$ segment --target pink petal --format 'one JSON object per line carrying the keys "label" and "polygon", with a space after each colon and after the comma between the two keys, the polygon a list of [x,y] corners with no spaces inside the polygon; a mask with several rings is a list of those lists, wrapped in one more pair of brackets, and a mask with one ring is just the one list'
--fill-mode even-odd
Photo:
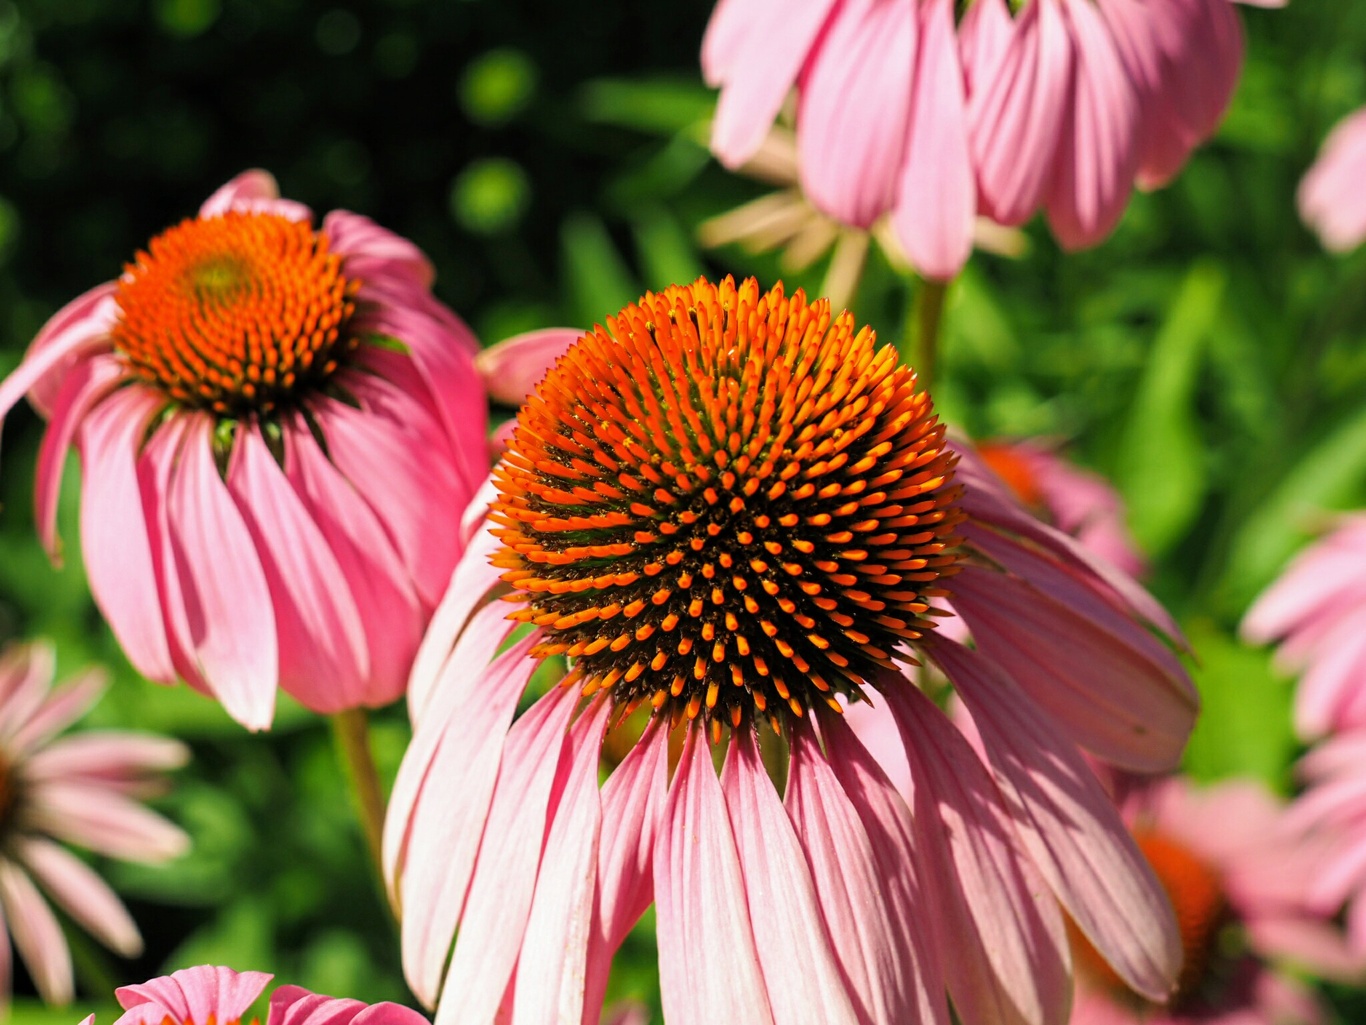
{"label": "pink petal", "polygon": [[506,405],[519,406],[536,388],[547,372],[583,333],[574,328],[551,328],[520,334],[501,341],[476,355],[475,364],[492,400]]}
{"label": "pink petal", "polygon": [[409,1008],[388,1001],[367,1006],[360,1000],[335,998],[313,993],[298,986],[287,985],[278,987],[271,995],[267,1025],[427,1025],[427,1020],[419,1013]]}
{"label": "pink petal", "polygon": [[1300,681],[1295,694],[1294,714],[1296,730],[1302,737],[1313,738],[1357,725],[1347,712],[1363,690],[1363,669],[1366,665],[1366,634],[1355,617],[1345,617],[1326,636]]}
{"label": "pink petal", "polygon": [[1011,225],[1023,224],[1041,204],[1053,163],[1068,99],[1073,60],[1072,48],[1055,0],[1031,0],[1015,21],[1013,37],[994,78],[975,87],[969,107],[969,128],[978,174],[978,182],[984,212],[999,223]]}
{"label": "pink petal", "polygon": [[460,933],[442,991],[435,1021],[437,1025],[484,1025],[494,1019],[516,964],[530,911],[547,828],[547,811],[566,740],[567,722],[579,698],[577,688],[556,688],[536,703],[509,731],[480,850],[460,924]]}
{"label": "pink petal", "polygon": [[1052,183],[1045,200],[1050,224],[1063,247],[1075,249],[1099,243],[1114,229],[1128,202],[1139,157],[1135,144],[1140,116],[1137,93],[1124,71],[1120,56],[1103,18],[1091,0],[1066,0],[1061,9],[1072,40],[1075,60],[1074,97],[1061,130]]}
{"label": "pink petal", "polygon": [[723,795],[702,729],[690,729],[670,790],[668,813],[662,818],[656,844],[654,865],[661,994],[665,1019],[672,1025],[707,1025],[727,1021],[774,1025],[748,912],[749,901]]}
{"label": "pink petal", "polygon": [[108,684],[107,675],[103,669],[88,669],[65,682],[62,686],[50,692],[42,703],[25,721],[16,719],[0,730],[0,734],[5,736],[7,749],[11,758],[17,758],[40,747],[62,730],[83,716],[100,699]]}
{"label": "pink petal", "polygon": [[267,973],[251,971],[238,973],[231,968],[200,965],[135,985],[120,987],[114,991],[121,1006],[129,1012],[116,1021],[113,1025],[132,1025],[141,1021],[153,1025],[163,1016],[188,1025],[208,1025],[211,1017],[220,1023],[239,1019],[261,994],[273,976]]}
{"label": "pink petal", "polygon": [[924,891],[937,926],[947,980],[957,1011],[965,1021],[1026,1022],[1035,1025],[1061,1025],[1069,1019],[1071,966],[1064,926],[1055,902],[1041,885],[1020,848],[1001,797],[981,762],[947,718],[907,681],[889,676],[890,683],[882,688],[901,730],[914,784],[913,805],[917,853],[927,868]]}
{"label": "pink petal", "polygon": [[277,182],[269,172],[259,169],[253,169],[241,173],[214,192],[200,208],[199,215],[201,219],[222,215],[231,212],[259,212],[272,213],[297,221],[311,221],[312,214],[308,207],[293,201],[281,199]]}
{"label": "pink petal", "polygon": [[892,205],[906,147],[917,38],[916,4],[847,0],[833,16],[801,77],[797,138],[802,189],[817,208],[840,222],[865,229]]}
{"label": "pink petal", "polygon": [[222,702],[226,711],[250,730],[267,729],[273,716],[278,675],[277,629],[265,576],[249,531],[218,472],[212,449],[212,423],[206,416],[187,423],[179,465],[171,475],[167,506],[173,564],[166,575],[178,585],[178,596],[167,595],[169,610],[193,667]]}
{"label": "pink petal", "polygon": [[[399,771],[386,820],[383,849],[386,878],[397,881],[402,907],[402,943],[405,973],[415,994],[429,1006],[434,1006],[455,928],[464,904],[495,786],[501,753],[518,699],[536,665],[528,654],[535,637],[524,638],[496,658],[492,656],[509,631],[496,606],[490,606],[472,625],[442,677],[436,713],[417,729]],[[459,781],[459,786],[442,786],[445,781]]]}
{"label": "pink petal", "polygon": [[743,41],[737,39],[717,107],[710,148],[727,167],[737,167],[754,154],[762,142],[805,62],[836,0],[810,0],[797,6],[771,2],[761,9],[754,3],[748,9]]}
{"label": "pink petal", "polygon": [[743,50],[747,38],[749,25],[758,18],[767,16],[766,8],[777,6],[777,0],[719,0],[705,31],[701,54],[701,64],[705,83],[712,88],[719,87],[728,76],[735,63],[735,55]]}
{"label": "pink petal", "polygon": [[33,827],[54,837],[111,857],[144,862],[157,862],[180,856],[189,849],[189,838],[181,829],[137,801],[129,799],[106,785],[69,781],[48,783],[34,788],[29,813]]}
{"label": "pink petal", "polygon": [[853,731],[903,798],[909,800],[912,792],[912,784],[909,765],[895,720],[886,706],[880,699],[854,702],[845,708],[843,720]]}
{"label": "pink petal", "polygon": [[324,217],[320,232],[329,240],[331,251],[345,257],[342,272],[365,283],[379,277],[400,277],[424,289],[430,289],[435,279],[435,272],[425,255],[414,243],[382,227],[367,217],[344,210],[333,210]]}
{"label": "pink petal", "polygon": [[171,738],[119,731],[87,731],[64,737],[34,752],[25,762],[25,779],[32,783],[67,779],[123,785],[144,775],[176,769],[188,763],[190,751],[184,744]]}
{"label": "pink petal", "polygon": [[1366,200],[1359,186],[1366,163],[1366,107],[1350,115],[1333,128],[1322,147],[1318,158],[1301,181],[1297,194],[1300,215],[1307,225],[1319,234],[1324,246],[1333,252],[1346,252],[1356,247],[1366,236]]}
{"label": "pink petal", "polygon": [[[319,528],[271,454],[256,425],[244,423],[238,427],[226,482],[260,558],[278,630],[280,685],[310,709],[326,714],[364,705],[370,668],[365,626],[337,560]],[[305,446],[315,444],[310,438],[300,439]]]}
{"label": "pink petal", "polygon": [[58,845],[40,837],[18,837],[16,841],[18,856],[36,879],[64,911],[104,944],[125,957],[136,957],[142,952],[142,940],[135,924],[123,904],[105,882],[86,864]]}
{"label": "pink petal", "polygon": [[993,79],[998,66],[1003,60],[1015,31],[1013,20],[1005,0],[976,0],[968,8],[958,27],[959,51],[968,96],[972,97]]}
{"label": "pink petal", "polygon": [[764,766],[752,733],[742,730],[733,735],[721,781],[737,849],[757,952],[775,1023],[779,1025],[824,1025],[832,1021],[854,1021],[854,1011],[834,958],[805,854]]}
{"label": "pink petal", "polygon": [[[109,348],[108,332],[119,315],[115,297],[117,282],[106,282],[94,287],[68,303],[45,323],[29,347],[26,358],[36,356],[39,352],[54,347],[69,348],[80,336],[89,339],[94,347]],[[70,369],[83,358],[80,351],[84,347],[77,345],[77,351],[32,385],[28,393],[29,402],[45,417],[49,416],[55,402],[57,392]]]}
{"label": "pink petal", "polygon": [[4,918],[15,944],[41,996],[49,1003],[64,1004],[71,1002],[73,994],[72,966],[70,952],[60,926],[52,912],[27,875],[11,861],[0,858],[0,902],[4,911]]}
{"label": "pink petal", "polygon": [[1168,899],[1098,781],[1076,750],[993,663],[951,642],[935,640],[932,657],[950,677],[973,718],[1025,846],[1045,879],[1083,933],[1134,992],[1159,1001],[1169,992],[1181,968],[1181,943]]}
{"label": "pink petal", "polygon": [[944,281],[954,277],[970,257],[977,202],[976,186],[969,148],[964,76],[956,46],[953,0],[933,0],[919,5],[921,39],[905,155],[892,216],[892,226],[915,268],[927,278]]}
{"label": "pink petal", "polygon": [[610,702],[599,701],[584,712],[571,729],[569,749],[572,761],[550,826],[519,960],[532,970],[517,972],[512,1025],[550,1025],[581,1020],[585,1005],[587,965],[596,899],[596,884],[603,813],[598,783],[598,765],[603,733],[612,707]]}
{"label": "pink petal", "polygon": [[174,680],[176,674],[167,637],[168,625],[164,619],[156,559],[151,538],[151,510],[146,507],[137,471],[138,448],[150,422],[165,402],[151,390],[134,386],[113,394],[89,412],[82,423],[79,441],[83,466],[80,525],[82,554],[92,593],[130,662],[146,677],[165,684]]}

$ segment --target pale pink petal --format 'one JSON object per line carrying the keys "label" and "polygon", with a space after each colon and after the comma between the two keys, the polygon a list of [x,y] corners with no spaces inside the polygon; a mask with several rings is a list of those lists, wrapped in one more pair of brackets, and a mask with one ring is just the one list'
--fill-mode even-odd
{"label": "pale pink petal", "polygon": [[869,700],[852,703],[845,708],[843,718],[878,764],[902,797],[908,800],[912,792],[910,768],[895,719],[881,698],[871,695]]}
{"label": "pale pink petal", "polygon": [[833,954],[805,855],[764,765],[752,732],[738,730],[732,737],[721,780],[739,860],[757,953],[775,1025],[825,1025],[833,1021],[854,1021],[855,1015]]}
{"label": "pale pink petal", "polygon": [[149,423],[165,403],[152,389],[132,386],[109,397],[86,414],[79,437],[83,466],[80,525],[82,552],[92,594],[132,665],[145,677],[168,684],[176,675],[167,636],[168,626],[164,618],[155,550],[151,539],[151,510],[146,506],[137,470],[138,449]]}
{"label": "pale pink petal", "polygon": [[416,1011],[395,1003],[385,1002],[368,1005],[359,1000],[335,998],[313,993],[298,986],[287,985],[279,987],[271,994],[267,1025],[427,1025],[427,1020]]}
{"label": "pale pink petal", "polygon": [[33,829],[102,854],[126,860],[156,862],[180,856],[189,849],[189,838],[181,829],[151,810],[103,785],[72,782],[53,782],[34,788],[27,816]]}
{"label": "pale pink petal", "polygon": [[103,943],[124,957],[136,957],[142,952],[142,939],[128,911],[102,878],[83,862],[61,847],[41,837],[21,836],[14,840],[16,855],[58,905],[78,923]]}
{"label": "pale pink petal", "polygon": [[1324,142],[1318,158],[1300,183],[1297,198],[1300,215],[1307,225],[1318,233],[1325,247],[1336,252],[1348,252],[1366,238],[1366,197],[1359,186],[1366,171],[1366,107],[1350,115],[1335,127]]}
{"label": "pale pink petal", "polygon": [[531,969],[517,972],[512,1025],[552,1025],[580,1020],[585,1007],[587,966],[597,892],[596,887],[603,813],[598,783],[598,764],[604,730],[613,705],[601,699],[582,714],[570,731],[568,756],[571,760],[558,800],[548,834],[518,961]]}
{"label": "pale pink petal", "polygon": [[1158,1001],[1170,991],[1181,966],[1181,943],[1168,899],[1092,771],[1067,739],[1059,735],[1039,711],[993,663],[951,642],[935,639],[932,656],[951,679],[973,718],[1027,851],[1076,924],[1132,990]]}
{"label": "pale pink petal", "polygon": [[382,227],[368,217],[344,210],[334,210],[324,216],[320,233],[327,238],[332,252],[344,256],[343,273],[367,283],[379,276],[399,276],[424,289],[430,289],[436,274],[424,253],[412,242]]}
{"label": "pale pink petal", "polygon": [[711,140],[712,150],[727,167],[738,167],[759,148],[805,62],[836,0],[809,0],[797,6],[773,2],[762,7],[750,4],[744,37],[734,49],[718,103]]}
{"label": "pale pink petal", "polygon": [[1349,728],[1363,723],[1353,721],[1348,711],[1363,689],[1363,673],[1366,669],[1366,632],[1355,617],[1347,616],[1340,620],[1324,638],[1302,677],[1295,693],[1294,713],[1296,730],[1304,738],[1315,738],[1330,732]]}
{"label": "pale pink petal", "polygon": [[1261,956],[1290,962],[1319,976],[1346,982],[1355,982],[1366,967],[1366,958],[1358,951],[1354,951],[1346,940],[1341,929],[1326,922],[1309,919],[1300,914],[1281,918],[1261,917],[1244,924],[1251,947]]}
{"label": "pale pink petal", "polygon": [[913,105],[909,117],[909,131],[891,224],[917,271],[928,278],[945,281],[957,274],[971,254],[977,202],[976,186],[969,148],[964,76],[954,40],[954,0],[932,0],[919,4],[921,41],[917,57]]}
{"label": "pale pink petal", "polygon": [[[909,808],[873,759],[841,718],[831,715],[821,721],[822,735],[829,753],[827,762],[870,843],[879,904],[887,912],[895,966],[879,970],[869,966],[874,978],[886,980],[890,989],[871,999],[870,1008],[884,1006],[894,1022],[948,1025],[951,1019],[945,998],[945,973],[933,925],[927,921],[927,881],[920,873],[921,864],[907,854],[917,850]],[[808,855],[814,859],[818,846],[808,845]]]}
{"label": "pale pink petal", "polygon": [[939,937],[948,986],[958,1012],[965,1021],[1059,1025],[1067,1021],[1071,996],[1071,965],[1063,923],[1055,903],[1029,869],[999,793],[981,762],[948,719],[908,682],[890,675],[882,689],[900,727],[914,785],[912,808],[918,855],[924,866],[925,894]]}
{"label": "pale pink petal", "polygon": [[671,1025],[714,1025],[719,1022],[744,1022],[748,1025],[774,1025],[748,911],[748,897],[721,787],[714,771],[703,729],[691,729],[670,789],[668,810],[660,822],[654,860],[661,995],[665,1019]]}
{"label": "pale pink petal", "polygon": [[963,68],[967,96],[971,97],[991,82],[1010,45],[1015,30],[1013,20],[1005,0],[975,0],[963,15],[957,30],[960,60]]}
{"label": "pale pink petal", "polygon": [[215,191],[201,206],[198,214],[201,219],[222,215],[231,212],[256,212],[276,214],[297,221],[311,221],[312,214],[308,207],[297,202],[280,198],[280,191],[275,178],[266,170],[252,169],[239,174]]}
{"label": "pale pink petal", "polygon": [[171,738],[128,732],[103,730],[96,732],[84,732],[61,738],[31,755],[25,763],[25,779],[33,783],[66,779],[123,785],[143,775],[176,769],[186,764],[190,753],[187,746]]}
{"label": "pale pink petal", "polygon": [[492,400],[506,405],[520,406],[542,380],[545,374],[583,333],[575,328],[550,328],[520,334],[501,341],[483,350],[476,356],[475,364]]}
{"label": "pale pink petal", "polygon": [[906,152],[916,54],[917,25],[916,4],[880,2],[876,0],[845,0],[832,18],[802,75],[797,125],[799,168],[804,193],[818,209],[842,223],[866,229],[891,206],[896,196],[898,173]]}
{"label": "pale pink petal", "polygon": [[56,531],[57,509],[68,451],[88,413],[99,402],[106,397],[123,372],[114,358],[97,355],[87,359],[79,360],[63,380],[54,400],[48,426],[42,438],[34,487],[35,520],[40,538],[52,561],[61,564],[60,540]]}
{"label": "pale pink petal", "polygon": [[365,625],[337,560],[316,523],[268,449],[255,424],[242,423],[237,430],[226,482],[260,558],[278,630],[280,686],[309,708],[324,714],[364,705],[370,668]]}
{"label": "pale pink petal", "polygon": [[719,0],[705,31],[701,53],[701,63],[704,80],[709,87],[716,88],[724,82],[735,62],[735,55],[743,50],[751,22],[767,16],[766,8],[779,7],[781,0]]}
{"label": "pale pink petal", "polygon": [[156,1025],[163,1016],[191,1025],[207,1025],[211,1017],[220,1023],[239,1019],[261,994],[273,976],[267,973],[251,971],[240,973],[230,968],[200,965],[142,983],[118,988],[114,992],[120,1004],[129,1012],[116,1021],[113,1025],[133,1025],[140,1022]]}
{"label": "pale pink petal", "polygon": [[436,1025],[487,1025],[502,1003],[523,941],[547,827],[547,812],[566,739],[569,718],[579,697],[577,688],[556,688],[536,703],[508,732],[501,766],[460,925],[461,929],[442,992],[435,1020]]}
{"label": "pale pink petal", "polygon": [[1140,115],[1138,96],[1125,72],[1110,33],[1092,0],[1063,0],[1062,13],[1073,42],[1074,64],[1073,98],[1061,131],[1051,185],[1045,199],[1050,225],[1062,246],[1074,249],[1096,244],[1111,233],[1127,205],[1138,163],[1136,140]]}
{"label": "pale pink petal", "polygon": [[0,721],[12,722],[17,729],[39,712],[49,695],[55,671],[55,650],[49,641],[38,641],[27,644],[15,645],[7,649],[0,658]]}
{"label": "pale pink petal", "polygon": [[179,464],[171,475],[167,512],[174,563],[166,574],[178,584],[178,602],[168,597],[169,609],[193,666],[231,716],[253,731],[269,727],[273,715],[278,678],[277,629],[265,576],[249,532],[218,471],[212,449],[213,423],[206,416],[187,423]]}
{"label": "pale pink petal", "polygon": [[26,874],[8,859],[0,859],[0,904],[15,945],[43,999],[49,1003],[68,1004],[74,994],[70,951],[55,916]]}
{"label": "pale pink petal", "polygon": [[1055,0],[1031,0],[1015,21],[1013,37],[992,80],[975,86],[969,109],[969,130],[976,164],[983,211],[999,224],[1014,225],[1025,223],[1042,202],[1067,108],[1073,61],[1072,47]]}
{"label": "pale pink petal", "polygon": [[0,732],[6,739],[7,752],[12,759],[25,754],[44,744],[59,732],[84,715],[100,698],[109,683],[104,669],[94,668],[82,672],[48,694],[45,701],[28,717],[8,723]]}
{"label": "pale pink petal", "polygon": [[[104,337],[104,348],[110,346],[106,336],[119,315],[115,297],[117,282],[105,282],[89,290],[68,303],[45,323],[29,347],[27,356],[32,356],[49,347],[69,347],[75,335],[83,335],[93,340]],[[78,351],[34,384],[28,392],[29,402],[45,417],[50,418],[58,390],[70,369],[85,357]]]}
{"label": "pale pink petal", "polygon": [[[434,1006],[455,928],[465,901],[499,769],[500,756],[516,704],[536,664],[527,654],[535,639],[525,638],[495,659],[491,658],[508,630],[495,616],[502,611],[493,606],[472,626],[443,674],[435,715],[416,731],[397,778],[386,819],[383,848],[386,879],[398,880],[405,974],[415,994],[429,1006]],[[460,786],[450,793],[440,782],[459,779]]]}

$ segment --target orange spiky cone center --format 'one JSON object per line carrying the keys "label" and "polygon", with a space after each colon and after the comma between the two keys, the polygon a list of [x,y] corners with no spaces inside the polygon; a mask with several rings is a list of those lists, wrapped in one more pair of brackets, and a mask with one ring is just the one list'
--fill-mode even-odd
{"label": "orange spiky cone center", "polygon": [[159,235],[126,268],[117,288],[118,317],[111,333],[115,347],[134,374],[163,391],[178,404],[227,416],[270,412],[322,384],[359,343],[348,331],[359,283],[342,274],[342,258],[329,251],[327,238],[305,224],[272,213],[230,212],[219,216],[187,220]]}
{"label": "orange spiky cone center", "polygon": [[494,476],[500,493],[493,509],[503,547],[494,560],[526,606],[512,615],[545,631],[535,655],[568,655],[586,694],[606,688],[629,708],[644,702],[676,716],[739,725],[750,714],[801,715],[816,702],[838,707],[835,694],[854,696],[879,667],[889,667],[930,625],[927,615],[957,557],[958,488],[952,484],[953,461],[928,396],[916,390],[916,376],[847,313],[832,318],[828,303],[727,281],[718,286],[705,281],[648,295],[581,339],[554,367],[520,413],[513,443]]}

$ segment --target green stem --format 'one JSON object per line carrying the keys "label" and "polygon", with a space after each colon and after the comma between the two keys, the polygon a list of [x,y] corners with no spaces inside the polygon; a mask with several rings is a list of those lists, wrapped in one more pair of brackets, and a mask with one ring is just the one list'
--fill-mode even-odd
{"label": "green stem", "polygon": [[329,716],[335,744],[354,802],[374,870],[381,887],[381,893],[385,891],[381,850],[385,802],[369,739],[368,717],[364,709],[355,708]]}
{"label": "green stem", "polygon": [[903,353],[917,373],[919,388],[927,391],[931,389],[936,367],[936,360],[948,284],[922,279],[915,292],[907,325],[905,349]]}

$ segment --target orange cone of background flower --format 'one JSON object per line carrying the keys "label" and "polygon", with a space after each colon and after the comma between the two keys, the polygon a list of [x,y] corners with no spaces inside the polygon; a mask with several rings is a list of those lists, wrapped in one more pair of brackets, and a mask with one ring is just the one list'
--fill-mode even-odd
{"label": "orange cone of background flower", "polygon": [[[467,550],[420,651],[408,694],[416,732],[397,778],[383,841],[386,874],[401,912],[404,968],[416,995],[437,1008],[435,1025],[484,1025],[498,1019],[597,1023],[613,954],[648,905],[655,903],[664,1013],[669,1025],[855,1023],[948,1025],[948,993],[963,1023],[1002,1020],[1064,1025],[1072,991],[1063,907],[1132,988],[1160,998],[1176,981],[1181,945],[1164,896],[1077,746],[1127,764],[1169,769],[1179,757],[1197,705],[1188,678],[1145,623],[1173,631],[1169,618],[1136,584],[1093,560],[1070,539],[1030,518],[982,469],[963,469],[914,374],[846,312],[730,279],[650,293],[583,337],[552,367],[524,407],[488,494],[464,515],[493,522]],[[909,807],[841,718],[841,700],[886,701],[915,763],[916,791]],[[977,723],[990,767],[906,674],[914,659],[930,659],[952,680]],[[943,597],[972,610],[976,651],[937,635],[931,622]],[[559,685],[515,717],[534,669],[559,656],[569,660]],[[610,730],[626,753],[600,786],[601,747]],[[1058,671],[1007,675],[1024,650]],[[764,758],[785,764],[785,787],[774,786]]]}
{"label": "orange cone of background flower", "polygon": [[485,399],[472,364],[476,343],[464,324],[431,296],[432,268],[415,246],[358,215],[334,210],[316,230],[306,207],[280,198],[269,174],[251,170],[222,187],[193,217],[155,237],[118,278],[77,298],[47,323],[17,370],[0,385],[0,417],[25,393],[49,421],[40,456],[35,494],[41,539],[56,555],[56,503],[66,451],[74,444],[82,460],[81,548],[94,597],[135,668],[159,683],[181,678],[218,698],[232,717],[255,730],[271,724],[278,685],[313,710],[327,713],[390,702],[402,694],[413,653],[464,543],[444,526],[444,511],[467,502],[486,473]]}

